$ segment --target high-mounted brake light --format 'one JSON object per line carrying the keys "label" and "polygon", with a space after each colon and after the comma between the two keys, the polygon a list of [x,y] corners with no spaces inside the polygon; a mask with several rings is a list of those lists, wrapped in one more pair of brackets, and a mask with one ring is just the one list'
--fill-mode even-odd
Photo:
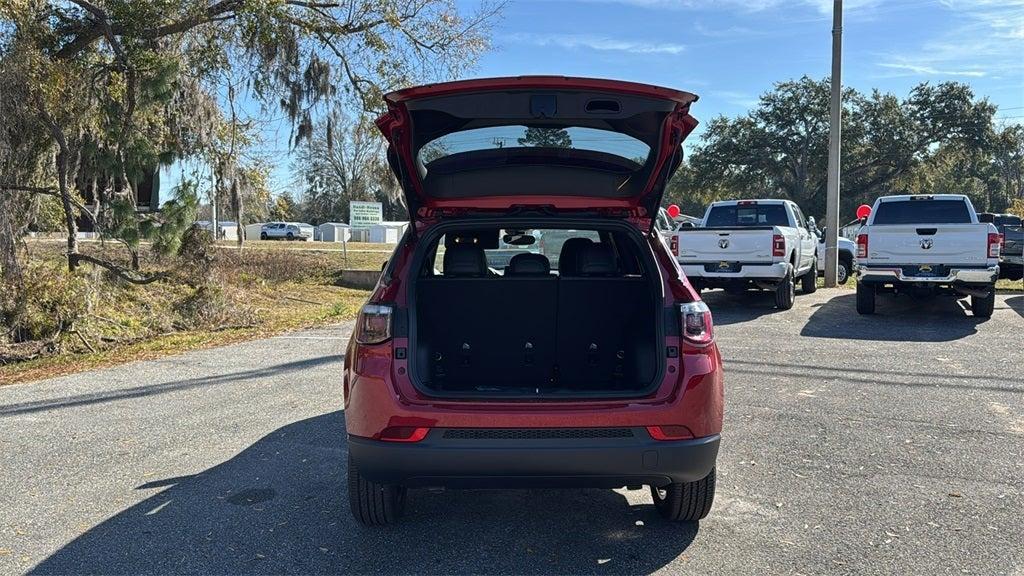
{"label": "high-mounted brake light", "polygon": [[859,234],[857,237],[857,258],[863,259],[867,259],[868,249],[868,234]]}
{"label": "high-mounted brake light", "polygon": [[357,318],[355,329],[355,339],[360,344],[377,344],[385,342],[391,338],[391,329],[392,307],[388,305],[368,304],[363,306]]}
{"label": "high-mounted brake light", "polygon": [[785,238],[781,235],[775,234],[773,237],[772,251],[773,257],[785,257]]}
{"label": "high-mounted brake light", "polygon": [[670,248],[673,255],[678,256],[679,254],[679,240],[677,235],[672,235],[670,239]]}
{"label": "high-mounted brake light", "polygon": [[697,346],[706,346],[714,340],[712,315],[707,305],[701,301],[680,304],[680,310],[682,329],[682,334],[685,340]]}
{"label": "high-mounted brake light", "polygon": [[988,233],[988,258],[997,258],[999,257],[1004,240],[1003,234],[997,233]]}

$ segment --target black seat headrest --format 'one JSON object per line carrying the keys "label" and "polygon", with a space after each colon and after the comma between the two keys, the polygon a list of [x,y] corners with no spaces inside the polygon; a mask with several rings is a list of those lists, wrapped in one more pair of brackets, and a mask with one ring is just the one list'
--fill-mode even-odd
{"label": "black seat headrest", "polygon": [[485,275],[487,268],[486,257],[483,248],[472,244],[455,244],[446,249],[443,261],[445,276],[462,277],[481,277]]}
{"label": "black seat headrest", "polygon": [[578,255],[578,274],[584,276],[610,276],[618,274],[618,268],[615,256],[613,252],[609,246],[602,244],[592,244],[583,248]]}
{"label": "black seat headrest", "polygon": [[550,263],[544,255],[533,253],[521,253],[512,257],[505,271],[505,276],[545,276],[549,275],[550,269]]}
{"label": "black seat headrest", "polygon": [[559,256],[558,267],[559,274],[563,276],[578,274],[578,257],[579,253],[582,248],[593,244],[591,239],[583,237],[576,237],[566,240],[562,245]]}

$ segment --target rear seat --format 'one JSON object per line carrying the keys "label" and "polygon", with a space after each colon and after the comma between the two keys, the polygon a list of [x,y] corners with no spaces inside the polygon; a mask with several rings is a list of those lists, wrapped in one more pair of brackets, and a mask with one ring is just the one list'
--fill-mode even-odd
{"label": "rear seat", "polygon": [[567,241],[560,255],[560,276],[551,275],[547,258],[538,254],[519,254],[511,259],[503,277],[488,275],[484,250],[474,245],[451,246],[444,256],[445,277],[423,278],[418,284],[419,336],[417,365],[434,387],[445,390],[463,390],[489,386],[551,388],[615,388],[616,382],[635,382],[638,378],[653,379],[653,336],[648,318],[652,304],[646,281],[639,277],[623,277],[609,245]]}
{"label": "rear seat", "polygon": [[615,255],[609,245],[602,244],[580,245],[573,267],[567,267],[561,271],[558,295],[558,329],[557,350],[559,381],[563,387],[608,387],[614,390],[616,381],[633,381],[653,378],[653,367],[650,362],[651,351],[643,349],[653,346],[649,316],[651,308],[649,289],[643,277],[622,277]]}
{"label": "rear seat", "polygon": [[519,254],[510,261],[505,277],[488,277],[484,250],[477,245],[458,245],[447,248],[444,259],[444,277],[422,279],[418,284],[419,334],[419,367],[429,366],[429,380],[437,387],[456,390],[492,384],[505,386],[516,385],[542,386],[549,382],[553,371],[555,348],[555,323],[557,300],[557,278],[550,275],[548,260],[539,254]]}

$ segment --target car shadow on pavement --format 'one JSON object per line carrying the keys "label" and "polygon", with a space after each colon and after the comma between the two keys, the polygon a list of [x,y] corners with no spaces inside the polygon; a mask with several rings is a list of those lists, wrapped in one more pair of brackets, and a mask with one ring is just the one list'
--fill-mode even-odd
{"label": "car shadow on pavement", "polygon": [[1009,297],[1006,301],[1007,305],[1019,315],[1024,318],[1024,296],[1015,296]]}
{"label": "car shadow on pavement", "polygon": [[801,336],[827,338],[911,342],[944,342],[956,340],[977,332],[976,326],[988,320],[974,317],[962,306],[960,301],[950,297],[937,297],[925,300],[916,300],[906,296],[897,296],[890,294],[879,294],[876,301],[876,313],[872,315],[859,315],[856,310],[856,293],[847,294],[834,297],[818,305],[801,331]]}
{"label": "car shadow on pavement", "polygon": [[[730,293],[723,290],[714,290],[704,289],[701,294],[701,298],[709,307],[713,313],[715,325],[728,325],[752,321],[767,315],[785,312],[775,307],[774,293],[770,291],[748,290],[741,293]],[[797,291],[797,299],[801,297],[801,292]]]}
{"label": "car shadow on pavement", "polygon": [[113,516],[73,540],[33,569],[36,574],[96,573],[115,574],[160,573],[240,574],[261,573],[515,573],[520,574],[653,572],[679,557],[692,543],[698,531],[697,524],[672,524],[660,519],[651,505],[631,506],[621,493],[609,490],[410,491],[408,512],[396,526],[370,529],[357,525],[347,510],[345,420],[340,411],[292,423],[274,431],[226,462],[195,475],[152,480],[136,490],[163,490]]}

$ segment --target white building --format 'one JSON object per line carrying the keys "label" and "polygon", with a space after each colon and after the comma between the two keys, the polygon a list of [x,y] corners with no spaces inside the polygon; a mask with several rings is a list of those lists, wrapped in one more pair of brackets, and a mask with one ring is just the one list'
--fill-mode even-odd
{"label": "white building", "polygon": [[[222,240],[237,241],[239,232],[239,227],[237,223],[232,221],[218,221],[218,231],[217,238]],[[196,226],[204,230],[212,232],[213,226],[211,221],[204,220],[196,221]]]}
{"label": "white building", "polygon": [[327,222],[318,226],[317,231],[317,239],[324,242],[346,242],[351,240],[351,228],[347,223],[331,222]]}
{"label": "white building", "polygon": [[371,243],[382,243],[397,244],[404,233],[409,224],[408,222],[398,221],[384,221],[380,223],[369,227],[369,236],[368,241]]}

